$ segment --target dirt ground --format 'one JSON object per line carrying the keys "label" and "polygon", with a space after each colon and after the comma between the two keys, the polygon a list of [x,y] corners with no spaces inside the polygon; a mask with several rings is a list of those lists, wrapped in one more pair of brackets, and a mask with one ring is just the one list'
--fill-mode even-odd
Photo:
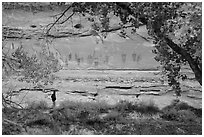
{"label": "dirt ground", "polygon": [[[125,100],[133,102],[137,101],[148,102],[152,102],[156,104],[161,109],[166,106],[170,104],[172,100],[176,99],[174,93],[168,85],[167,83],[161,83],[160,79],[161,75],[156,71],[115,71],[111,70],[107,71],[87,70],[62,70],[56,74],[57,78],[52,85],[45,86],[46,91],[35,91],[23,90],[13,96],[12,100],[19,103],[24,106],[25,106],[34,101],[46,101],[50,107],[52,106],[52,102],[50,97],[52,93],[49,89],[51,88],[58,89],[57,96],[56,106],[59,106],[62,102],[67,100],[71,101],[92,102],[99,102],[97,103],[105,102],[113,105],[122,100]],[[201,88],[196,81],[191,81],[187,80],[182,83],[182,95],[179,99],[196,108],[202,108],[202,99]],[[10,89],[17,90],[24,88],[32,88],[31,84],[20,82],[14,80],[3,84],[3,90],[4,92]],[[136,94],[141,94],[137,99]],[[94,96],[97,92],[97,94],[94,98]]]}

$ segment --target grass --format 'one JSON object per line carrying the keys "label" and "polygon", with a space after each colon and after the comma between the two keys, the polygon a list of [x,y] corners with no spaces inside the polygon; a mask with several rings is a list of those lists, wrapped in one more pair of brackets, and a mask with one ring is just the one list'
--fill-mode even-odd
{"label": "grass", "polygon": [[[42,101],[38,103],[34,102],[28,105],[26,109],[22,110],[16,110],[7,108],[3,109],[3,117],[12,121],[15,121],[20,124],[24,126],[28,130],[24,131],[17,126],[12,124],[4,123],[3,121],[3,134],[39,134],[43,135],[45,134],[54,135],[54,134],[67,135],[129,135],[127,134],[136,135],[146,134],[151,135],[157,135],[161,134],[165,135],[180,134],[202,134],[200,118],[197,114],[194,108],[182,102],[177,103],[173,103],[165,108],[161,110],[151,101],[147,102],[142,102],[134,103],[126,101],[122,101],[114,105],[109,105],[105,102],[94,103],[90,102],[78,102],[66,101],[62,102],[58,108],[51,110],[48,108],[46,103]],[[131,117],[133,114],[139,117]],[[154,118],[154,116],[158,116]]]}

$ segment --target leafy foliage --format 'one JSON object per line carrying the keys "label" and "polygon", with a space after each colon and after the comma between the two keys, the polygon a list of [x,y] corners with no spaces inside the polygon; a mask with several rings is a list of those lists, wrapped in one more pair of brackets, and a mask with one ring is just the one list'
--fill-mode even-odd
{"label": "leafy foliage", "polygon": [[[160,62],[164,69],[163,70],[167,77],[168,77],[169,85],[173,87],[178,95],[180,95],[179,79],[185,80],[186,76],[180,74],[181,66],[186,64],[188,62],[195,74],[196,72],[193,67],[197,66],[199,70],[203,70],[201,68],[202,64],[201,47],[201,5],[198,3],[172,3],[167,5],[170,9],[166,10],[166,8],[158,11],[161,15],[159,16],[165,16],[165,14],[171,14],[170,18],[164,19],[161,17],[157,17],[161,19],[157,21],[153,20],[150,22],[157,24],[161,24],[161,26],[156,26],[151,34],[158,36],[158,40],[155,41],[156,45],[156,50],[153,51],[158,55],[154,58]],[[165,37],[167,37],[173,41],[179,48],[175,48],[169,47],[167,41],[166,43]],[[177,51],[181,50],[186,53],[190,56],[186,56]],[[195,66],[192,66],[191,61],[195,62]],[[155,29],[158,27],[158,30]],[[202,77],[201,74],[199,77]],[[198,77],[197,79],[200,82]],[[164,6],[166,5],[161,5]]]}
{"label": "leafy foliage", "polygon": [[18,80],[29,82],[36,84],[39,82],[43,82],[43,84],[47,84],[49,83],[51,84],[54,77],[53,77],[52,73],[58,71],[60,68],[58,60],[55,58],[54,54],[46,51],[44,47],[40,54],[40,57],[37,57],[37,55],[30,55],[24,51],[23,47],[21,46],[20,46],[12,53],[12,57],[19,61],[16,69],[19,70],[18,73],[18,74],[21,78]]}
{"label": "leafy foliage", "polygon": [[122,2],[118,3],[113,2],[105,3],[94,3],[83,2],[81,3],[73,3],[73,11],[80,13],[85,16],[87,14],[91,15],[93,18],[92,22],[95,22],[94,16],[97,16],[101,19],[97,20],[97,27],[93,28],[97,31],[103,33],[107,33],[109,28],[111,28],[110,23],[112,13],[120,19],[118,25],[123,27],[120,32],[126,35],[125,26],[131,25],[133,34],[140,25],[146,25],[149,34],[153,40],[155,45],[155,50],[153,51],[156,55],[155,59],[160,62],[163,68],[163,71],[166,75],[168,79],[169,85],[172,86],[178,96],[180,95],[180,85],[179,81],[184,80],[186,76],[180,74],[181,66],[184,65],[189,64],[195,75],[196,80],[202,85],[202,58],[201,54],[202,48],[201,44],[202,28],[202,10],[201,3],[181,2],[145,2],[147,3],[139,2]]}
{"label": "leafy foliage", "polygon": [[194,108],[186,103],[184,102],[173,102],[168,106],[166,106],[166,107],[162,109],[162,113],[161,118],[172,121],[189,122],[199,122],[198,118],[202,115],[202,110],[195,108]]}

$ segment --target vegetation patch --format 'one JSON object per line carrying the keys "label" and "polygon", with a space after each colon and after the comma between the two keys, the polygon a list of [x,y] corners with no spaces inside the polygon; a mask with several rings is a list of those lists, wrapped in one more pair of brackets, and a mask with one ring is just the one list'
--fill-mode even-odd
{"label": "vegetation patch", "polygon": [[[176,134],[201,134],[199,129],[202,128],[201,124],[195,122],[198,118],[194,112],[181,105],[175,107],[177,108],[172,108],[171,105],[167,107],[160,111],[155,104],[151,100],[150,103],[141,102],[137,103],[133,103],[125,101],[122,101],[115,105],[109,105],[104,102],[99,103],[85,102],[87,103],[67,101],[62,102],[58,108],[52,109],[48,108],[45,102],[42,101],[38,103],[34,102],[28,105],[26,109],[22,110],[18,109],[6,108],[3,109],[3,117],[11,121],[15,121],[21,126],[15,125],[11,123],[7,123],[3,122],[3,134],[47,134],[74,135],[105,135],[122,135],[133,134],[131,135],[140,134],[146,134],[150,135],[161,134],[165,135]],[[135,118],[131,118],[129,115],[134,113],[140,114],[140,117]],[[154,119],[153,116],[157,115],[158,117]]]}
{"label": "vegetation patch", "polygon": [[163,107],[161,118],[172,121],[189,122],[198,122],[200,121],[201,123],[200,117],[201,119],[202,113],[202,109],[198,109],[191,106],[184,102],[181,102],[173,101],[170,105],[164,108]]}

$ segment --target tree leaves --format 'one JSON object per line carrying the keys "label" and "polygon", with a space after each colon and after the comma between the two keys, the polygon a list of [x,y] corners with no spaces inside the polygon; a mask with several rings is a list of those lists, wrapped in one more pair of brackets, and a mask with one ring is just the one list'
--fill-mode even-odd
{"label": "tree leaves", "polygon": [[[141,25],[146,25],[149,34],[154,39],[154,43],[156,44],[154,52],[156,55],[155,59],[160,62],[164,69],[169,81],[169,85],[176,89],[177,93],[180,90],[179,85],[179,79],[184,77],[179,74],[182,65],[185,65],[187,61],[195,74],[196,78],[201,85],[200,79],[202,70],[200,69],[202,65],[201,49],[202,49],[201,43],[202,39],[201,37],[202,35],[202,8],[201,3],[183,2],[145,2],[147,3],[139,2],[123,2],[115,3],[89,3],[85,4],[89,10],[89,14],[102,16],[103,18],[100,23],[102,24],[99,29],[106,29],[110,25],[108,14],[113,12],[115,16],[119,17],[121,21],[119,25],[123,26],[129,24],[133,24],[133,31]],[[81,12],[87,12],[82,10]]]}
{"label": "tree leaves", "polygon": [[52,78],[53,80],[52,73],[58,71],[59,69],[59,63],[57,59],[55,58],[53,53],[49,53],[43,48],[40,54],[40,58],[35,55],[30,56],[23,50],[22,46],[18,48],[17,49],[12,55],[12,56],[18,60],[20,60],[19,62],[20,64],[19,69],[22,70],[18,73],[21,77],[19,80],[28,82],[29,83],[37,84],[39,82],[43,82],[43,84],[53,83],[52,82]]}

